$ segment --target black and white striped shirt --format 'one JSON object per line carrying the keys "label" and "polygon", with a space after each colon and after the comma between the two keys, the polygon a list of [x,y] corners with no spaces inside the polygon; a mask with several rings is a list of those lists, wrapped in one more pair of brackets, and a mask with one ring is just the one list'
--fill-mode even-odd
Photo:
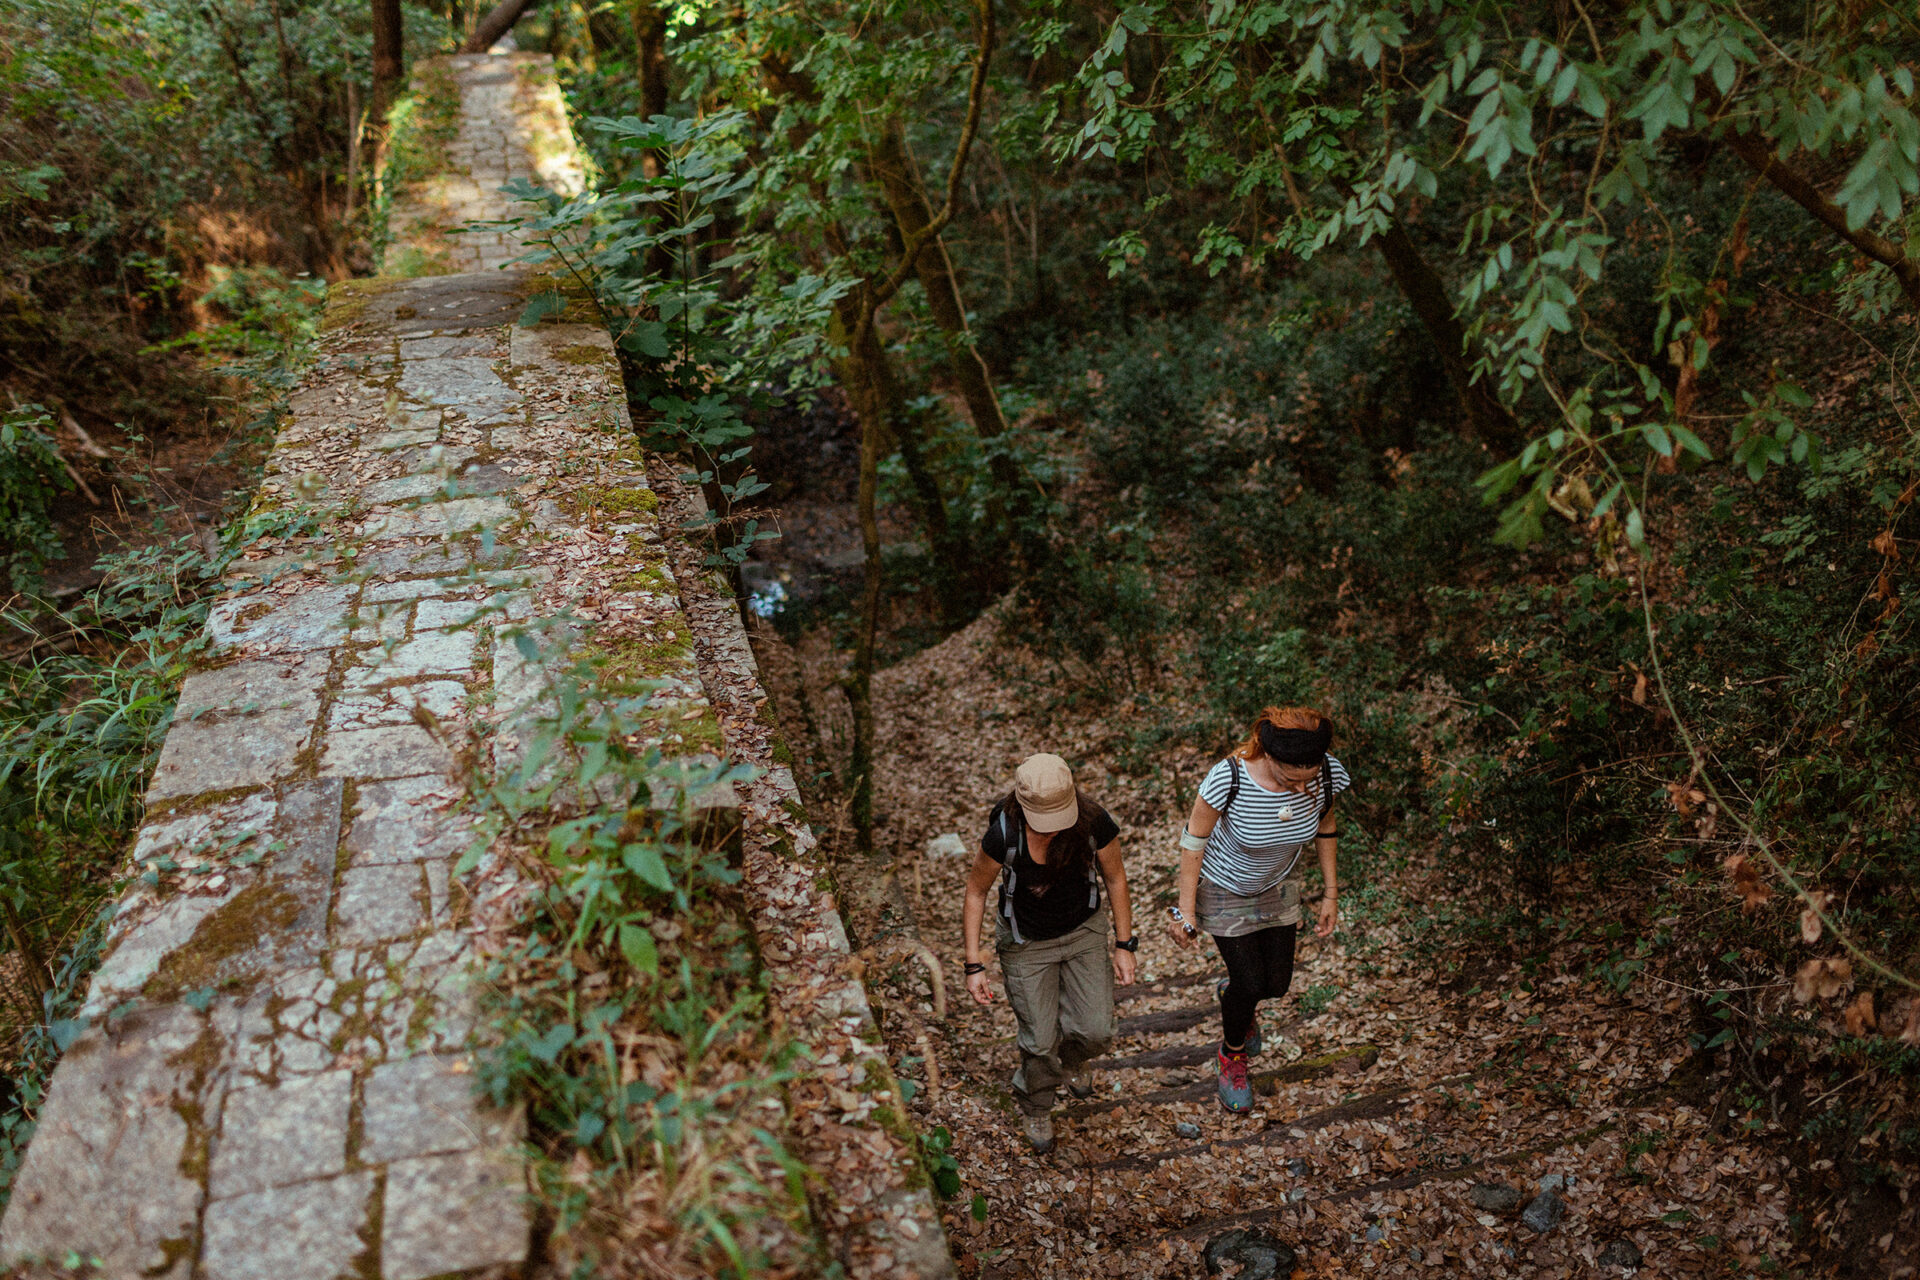
{"label": "black and white striped shirt", "polygon": [[[1291,874],[1302,851],[1313,840],[1319,822],[1321,779],[1317,773],[1305,792],[1269,792],[1252,779],[1245,762],[1228,759],[1216,763],[1201,783],[1199,794],[1211,807],[1226,812],[1208,837],[1202,861],[1202,877],[1236,894],[1254,896],[1265,892]],[[1350,787],[1350,775],[1338,759],[1328,756],[1335,795]],[[1230,807],[1226,804],[1236,763],[1240,771],[1240,785]]]}

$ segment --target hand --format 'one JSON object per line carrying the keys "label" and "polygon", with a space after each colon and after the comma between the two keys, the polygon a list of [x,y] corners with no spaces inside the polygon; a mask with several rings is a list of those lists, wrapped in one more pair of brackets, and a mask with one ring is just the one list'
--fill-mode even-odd
{"label": "hand", "polygon": [[1198,933],[1189,934],[1185,926],[1169,918],[1167,926],[1169,935],[1178,947],[1184,950],[1192,950],[1200,946],[1200,937]]}
{"label": "hand", "polygon": [[1337,920],[1337,898],[1332,894],[1325,894],[1320,901],[1315,932],[1317,937],[1324,938],[1330,937],[1334,933]]}
{"label": "hand", "polygon": [[1132,951],[1115,948],[1113,954],[1113,968],[1117,984],[1124,986],[1134,984],[1136,968],[1136,956]]}
{"label": "hand", "polygon": [[966,988],[973,999],[982,1006],[990,1005],[995,999],[986,971],[966,975],[965,983]]}

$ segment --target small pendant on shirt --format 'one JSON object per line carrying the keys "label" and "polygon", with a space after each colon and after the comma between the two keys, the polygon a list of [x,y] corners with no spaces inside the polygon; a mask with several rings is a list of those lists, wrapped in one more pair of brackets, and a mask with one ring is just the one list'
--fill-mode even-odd
{"label": "small pendant on shirt", "polygon": [[1277,816],[1282,821],[1290,820],[1294,815],[1290,806],[1284,805],[1279,808]]}

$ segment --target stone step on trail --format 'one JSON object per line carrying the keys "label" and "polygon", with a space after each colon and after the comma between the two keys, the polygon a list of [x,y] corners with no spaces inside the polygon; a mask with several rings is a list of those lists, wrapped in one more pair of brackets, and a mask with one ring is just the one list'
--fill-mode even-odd
{"label": "stone step on trail", "polygon": [[[1366,1070],[1378,1060],[1379,1052],[1374,1046],[1355,1046],[1274,1068],[1252,1071],[1250,1080],[1257,1094],[1271,1095],[1280,1084],[1306,1081],[1328,1075],[1353,1073]],[[1142,1105],[1204,1102],[1215,1097],[1217,1085],[1208,1081],[1141,1092],[1130,1089],[1111,1099],[1074,1104],[1059,1110],[1057,1114],[1069,1120],[1103,1115],[1115,1111],[1131,1111]]]}

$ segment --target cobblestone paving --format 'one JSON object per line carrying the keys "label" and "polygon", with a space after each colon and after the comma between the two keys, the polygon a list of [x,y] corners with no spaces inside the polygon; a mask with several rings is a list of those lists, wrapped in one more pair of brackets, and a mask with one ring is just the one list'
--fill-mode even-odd
{"label": "cobblestone paving", "polygon": [[390,221],[393,241],[386,250],[385,269],[389,274],[422,275],[491,270],[517,256],[520,250],[510,233],[495,228],[459,229],[467,223],[495,220],[503,214],[499,188],[517,177],[572,195],[581,189],[584,171],[567,127],[564,103],[545,54],[459,55],[437,61],[415,75],[416,96],[446,95],[458,98],[460,125],[457,137],[447,146],[444,166],[412,183],[396,195]]}
{"label": "cobblestone paving", "polygon": [[662,508],[635,447],[613,349],[601,328],[567,323],[514,326],[533,285],[520,274],[487,270],[514,255],[504,237],[447,231],[506,211],[496,186],[512,175],[577,185],[579,166],[545,57],[445,58],[417,75],[458,95],[463,117],[444,172],[415,184],[399,203],[403,256],[415,276],[335,285],[314,367],[292,398],[252,513],[274,531],[255,545],[208,624],[218,654],[184,682],[132,857],[140,877],[119,907],[83,1013],[87,1025],[60,1062],[0,1232],[0,1265],[94,1257],[106,1276],[215,1280],[399,1280],[521,1273],[532,1230],[519,1153],[523,1117],[481,1105],[472,1086],[476,1008],[468,980],[490,906],[520,889],[486,858],[473,876],[452,875],[475,835],[458,804],[471,777],[515,763],[548,681],[511,637],[566,609],[581,622],[560,639],[617,658],[657,682],[655,736],[668,755],[710,760],[717,749],[763,769],[742,797],[707,797],[743,812],[746,879],[779,1016],[812,1047],[817,1067],[792,1086],[799,1154],[815,1168],[825,1242],[853,1276],[949,1276],[952,1265],[911,1144],[868,1086],[887,1063],[788,770],[776,766],[757,673],[732,603],[705,580],[687,542],[662,538]]}
{"label": "cobblestone paving", "polygon": [[[315,366],[292,402],[252,513],[279,528],[257,546],[209,624],[218,656],[187,680],[153,777],[133,859],[143,874],[119,908],[84,1010],[87,1026],[60,1062],[0,1233],[4,1262],[96,1256],[106,1275],[252,1280],[416,1280],[518,1265],[529,1250],[529,1219],[518,1152],[523,1118],[479,1104],[472,1085],[474,907],[505,888],[502,874],[451,875],[473,834],[456,807],[468,770],[512,759],[542,683],[505,634],[568,596],[616,633],[653,640],[663,741],[698,748],[707,711],[669,576],[658,564],[660,536],[608,340],[599,328],[562,324],[512,328],[529,288],[518,275],[493,272],[336,285]],[[492,119],[514,107],[520,131],[551,153],[564,147],[508,88],[552,72],[540,59],[453,60],[469,110]],[[573,563],[624,564],[633,583],[584,602]],[[617,520],[601,512],[608,494],[625,494]]]}

